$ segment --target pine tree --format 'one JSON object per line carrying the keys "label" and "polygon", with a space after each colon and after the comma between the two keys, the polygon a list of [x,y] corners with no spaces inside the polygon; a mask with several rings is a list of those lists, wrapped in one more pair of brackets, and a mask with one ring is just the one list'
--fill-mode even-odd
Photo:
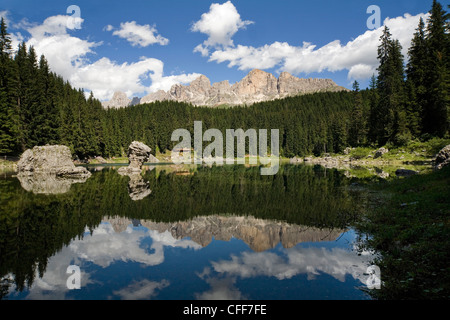
{"label": "pine tree", "polygon": [[425,25],[423,19],[420,18],[418,27],[411,42],[411,46],[408,52],[409,59],[406,70],[407,78],[406,86],[407,102],[406,111],[407,109],[407,119],[408,127],[413,136],[418,136],[421,131],[421,121],[422,111],[427,102],[427,90],[425,86],[426,64],[428,53],[427,44],[425,34]]}
{"label": "pine tree", "polygon": [[406,122],[406,117],[404,109],[405,100],[404,91],[404,75],[403,56],[401,52],[401,46],[398,40],[392,40],[389,29],[386,25],[380,38],[380,44],[378,48],[378,59],[380,63],[378,70],[377,86],[379,95],[379,100],[375,111],[377,121],[373,124],[375,128],[374,132],[376,136],[376,140],[379,145],[383,145],[389,141],[394,142],[398,142],[407,133]]}
{"label": "pine tree", "polygon": [[0,21],[0,54],[1,56],[5,55],[9,57],[11,53],[12,48],[10,35],[7,31],[7,26],[5,21],[3,17],[2,17]]}
{"label": "pine tree", "polygon": [[361,145],[364,141],[366,134],[365,126],[366,126],[363,115],[363,103],[358,81],[354,81],[353,86],[353,93],[354,97],[353,102],[353,109],[351,114],[350,123],[350,127],[349,131],[348,138],[350,145],[354,147]]}
{"label": "pine tree", "polygon": [[13,82],[14,70],[13,64],[10,58],[11,52],[11,41],[6,24],[3,18],[1,18],[0,23],[0,154],[10,154],[14,152],[16,148],[16,143],[17,133],[15,119],[14,107],[11,102],[10,95],[10,87]]}
{"label": "pine tree", "polygon": [[426,42],[428,49],[424,79],[424,81],[427,91],[427,98],[423,110],[423,132],[429,134],[443,136],[448,132],[449,126],[449,109],[450,69],[450,59],[449,55],[450,47],[450,40],[447,32],[448,28],[448,15],[443,9],[440,3],[434,0],[430,12],[430,16],[427,22],[426,35]]}
{"label": "pine tree", "polygon": [[370,143],[376,143],[377,141],[379,127],[378,119],[379,115],[378,108],[378,102],[379,98],[378,97],[377,80],[375,76],[376,75],[372,75],[369,85],[369,112],[368,129],[368,133],[367,138]]}

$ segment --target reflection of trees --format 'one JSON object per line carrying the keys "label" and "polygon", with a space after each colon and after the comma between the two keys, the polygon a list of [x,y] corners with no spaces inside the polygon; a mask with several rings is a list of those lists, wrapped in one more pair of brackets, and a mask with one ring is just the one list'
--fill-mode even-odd
{"label": "reflection of trees", "polygon": [[231,166],[197,168],[193,175],[180,175],[153,170],[143,176],[149,183],[152,193],[140,201],[133,201],[128,192],[128,177],[122,177],[113,170],[104,170],[96,173],[83,184],[74,184],[67,193],[52,195],[33,194],[22,189],[17,179],[0,180],[0,278],[2,278],[2,296],[10,282],[6,280],[12,274],[17,290],[21,291],[27,286],[31,286],[36,273],[41,277],[45,271],[48,259],[77,237],[82,238],[86,228],[93,230],[104,216],[117,216],[132,219],[144,219],[159,222],[173,222],[186,220],[198,216],[208,216],[216,214],[251,215],[257,218],[279,220],[291,223],[320,228],[345,228],[353,219],[355,212],[355,195],[344,188],[347,183],[346,178],[334,170],[328,170],[325,175],[323,169],[311,167],[297,166],[281,167],[279,173],[273,176],[261,176],[259,167]]}

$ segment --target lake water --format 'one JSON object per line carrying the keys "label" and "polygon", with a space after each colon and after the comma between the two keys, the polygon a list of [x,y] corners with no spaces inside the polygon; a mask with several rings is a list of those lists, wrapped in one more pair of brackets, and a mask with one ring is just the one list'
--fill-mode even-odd
{"label": "lake water", "polygon": [[90,166],[93,175],[84,182],[39,178],[20,178],[5,174],[0,180],[0,297],[4,299],[166,299],[251,299],[255,300],[326,299],[370,299],[364,291],[371,255],[356,251],[357,235],[352,226],[361,209],[362,195],[354,185],[358,180],[334,169],[301,165],[282,165],[275,176],[261,176],[258,166],[233,165],[217,166],[190,166],[156,165],[146,166],[141,178],[133,180],[117,173],[117,166]]}

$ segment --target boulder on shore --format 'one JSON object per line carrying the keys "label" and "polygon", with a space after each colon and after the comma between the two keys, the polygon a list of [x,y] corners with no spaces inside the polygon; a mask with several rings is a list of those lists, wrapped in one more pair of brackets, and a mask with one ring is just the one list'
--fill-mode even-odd
{"label": "boulder on shore", "polygon": [[436,157],[435,161],[435,165],[436,169],[441,169],[441,168],[450,164],[450,145],[448,145],[446,146],[440,150]]}
{"label": "boulder on shore", "polygon": [[48,174],[55,175],[59,177],[82,178],[87,178],[91,176],[91,174],[85,167],[76,167],[72,160],[72,155],[70,150],[67,146],[59,145],[48,145],[44,146],[36,146],[32,149],[27,149],[22,155],[17,165],[17,169],[18,173],[23,175],[42,174]]}

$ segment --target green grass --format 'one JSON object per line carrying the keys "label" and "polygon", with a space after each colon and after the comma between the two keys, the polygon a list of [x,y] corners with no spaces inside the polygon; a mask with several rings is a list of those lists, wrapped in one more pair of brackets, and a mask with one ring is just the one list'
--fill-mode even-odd
{"label": "green grass", "polygon": [[357,160],[365,158],[372,153],[373,149],[369,148],[362,147],[358,147],[354,149],[353,149],[349,152],[349,156]]}
{"label": "green grass", "polygon": [[377,299],[450,299],[450,167],[446,167],[441,170],[428,174],[415,176],[377,184],[371,187],[373,193],[370,199],[366,215],[357,228],[361,232],[369,235],[369,239],[363,242],[365,249],[374,250],[381,255],[373,262],[381,268],[381,279],[384,284],[380,290],[370,290],[370,294]]}
{"label": "green grass", "polygon": [[[358,160],[366,160],[373,159],[378,161],[383,160],[391,162],[412,162],[416,161],[419,162],[428,161],[434,158],[439,151],[445,146],[450,144],[450,139],[440,138],[433,138],[427,141],[411,140],[405,146],[384,145],[389,151],[377,159],[374,159],[375,152],[379,148],[363,147],[352,148],[347,156]],[[341,156],[343,154],[336,154]]]}

